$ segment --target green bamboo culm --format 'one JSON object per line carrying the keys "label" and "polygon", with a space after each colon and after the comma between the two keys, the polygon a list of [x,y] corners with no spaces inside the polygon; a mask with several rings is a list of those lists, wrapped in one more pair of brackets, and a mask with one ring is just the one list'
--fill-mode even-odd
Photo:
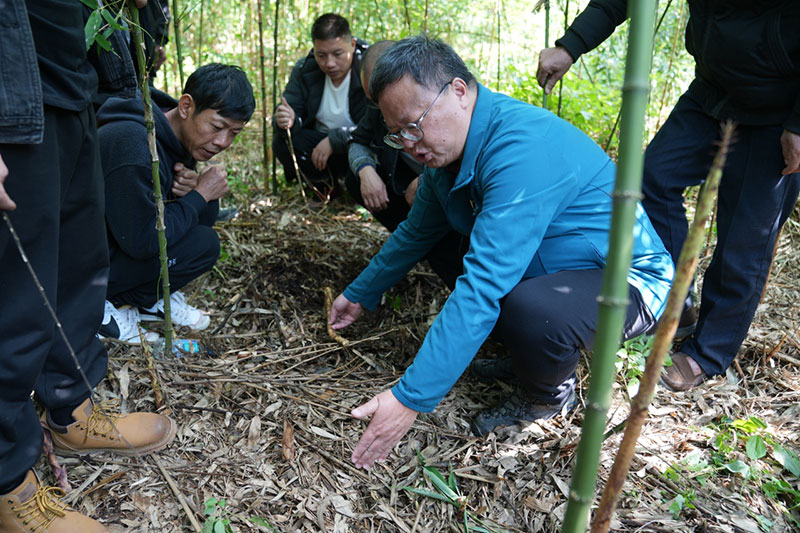
{"label": "green bamboo culm", "polygon": [[622,123],[616,181],[613,196],[613,208],[609,241],[609,250],[604,271],[597,327],[588,398],[571,486],[569,500],[562,531],[566,533],[584,533],[593,496],[601,448],[614,378],[616,353],[619,347],[628,303],[628,287],[627,276],[631,265],[635,214],[640,197],[643,162],[643,135],[649,88],[649,75],[652,61],[653,33],[656,10],[656,0],[632,0],[627,4],[630,20],[628,46],[622,104]]}
{"label": "green bamboo culm", "polygon": [[268,133],[267,124],[267,92],[266,83],[264,46],[263,35],[263,17],[262,0],[257,0],[257,8],[258,12],[257,16],[258,28],[259,50],[259,64],[261,88],[261,101],[262,115],[261,119],[262,133],[262,148],[263,186],[265,191],[269,190],[268,170],[269,166]]}
{"label": "green bamboo culm", "polygon": [[633,399],[623,438],[600,502],[595,521],[591,529],[592,533],[604,533],[609,530],[611,519],[635,452],[635,447],[646,417],[666,356],[670,349],[691,283],[697,266],[699,255],[703,247],[706,230],[716,203],[718,189],[734,129],[732,123],[726,123],[723,128],[721,145],[701,190],[695,211],[695,217],[691,224],[679,257],[676,272],[667,302],[667,308],[658,325],[651,352],[647,359],[645,371],[641,379],[639,392]]}
{"label": "green bamboo culm", "polygon": [[[550,45],[550,40],[549,36],[550,26],[550,0],[544,0],[545,22],[544,47],[546,50]],[[543,89],[542,102],[542,107],[547,109],[548,105],[548,95]]]}
{"label": "green bamboo culm", "polygon": [[182,48],[181,44],[182,40],[180,21],[179,0],[172,0],[172,13],[176,59],[179,75],[180,85],[179,90],[182,90],[184,86],[184,76],[182,60]]}
{"label": "green bamboo culm", "polygon": [[162,296],[164,303],[164,336],[165,340],[164,354],[172,354],[173,329],[171,319],[169,278],[167,248],[167,242],[165,234],[164,211],[164,203],[161,189],[155,127],[150,89],[147,80],[147,71],[142,29],[139,22],[138,11],[132,0],[128,1],[127,8],[139,72],[139,87],[142,97],[149,150],[151,157],[151,170],[156,211],[156,227],[158,238],[161,273]]}
{"label": "green bamboo culm", "polygon": [[[273,29],[273,68],[272,91],[272,110],[276,109],[278,98],[277,86],[278,68],[278,52],[279,20],[280,0],[275,0],[274,22]],[[278,184],[276,172],[277,168],[276,161],[276,157],[273,150],[271,163],[272,175],[272,180],[273,194],[277,194]],[[274,137],[274,129],[273,134]]]}

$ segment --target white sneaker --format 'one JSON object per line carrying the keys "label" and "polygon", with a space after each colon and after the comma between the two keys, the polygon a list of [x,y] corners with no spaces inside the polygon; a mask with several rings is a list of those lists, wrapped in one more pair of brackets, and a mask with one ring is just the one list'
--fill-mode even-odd
{"label": "white sneaker", "polygon": [[102,323],[98,331],[99,338],[112,338],[132,344],[141,344],[142,337],[146,343],[153,343],[162,337],[157,333],[140,328],[139,323],[140,319],[138,310],[129,306],[122,306],[118,309],[110,301],[105,301],[104,315]]}
{"label": "white sneaker", "polygon": [[[202,330],[207,328],[210,324],[210,317],[201,310],[186,303],[185,296],[180,292],[175,292],[170,295],[171,309],[171,318],[174,325],[185,326],[195,330]],[[140,317],[142,321],[162,320],[164,316],[164,302],[161,298],[154,306],[148,309],[142,309]]]}

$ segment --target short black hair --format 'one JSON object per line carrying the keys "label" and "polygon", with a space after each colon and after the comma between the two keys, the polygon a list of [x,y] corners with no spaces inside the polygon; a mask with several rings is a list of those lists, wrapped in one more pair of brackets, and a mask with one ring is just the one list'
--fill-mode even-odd
{"label": "short black hair", "polygon": [[417,84],[435,91],[440,90],[442,86],[456,77],[463,79],[469,86],[477,82],[463,61],[449,45],[437,39],[430,38],[425,34],[420,35],[406,38],[398,42],[383,53],[374,67],[370,80],[370,93],[374,101],[378,102],[381,94],[387,87],[407,75],[411,76]]}
{"label": "short black hair", "polygon": [[348,39],[352,37],[349,22],[343,16],[333,13],[327,13],[318,17],[313,24],[311,31],[311,35],[312,41],[320,40],[324,41],[339,38]]}
{"label": "short black hair", "polygon": [[224,117],[235,120],[249,121],[255,109],[255,100],[252,88],[243,70],[237,66],[212,63],[200,67],[190,75],[184,87],[183,94],[189,94],[195,103],[195,115],[207,109],[213,109]]}

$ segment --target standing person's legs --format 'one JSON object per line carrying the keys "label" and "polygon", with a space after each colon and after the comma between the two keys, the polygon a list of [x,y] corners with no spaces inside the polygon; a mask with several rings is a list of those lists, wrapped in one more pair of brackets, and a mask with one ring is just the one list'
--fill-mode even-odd
{"label": "standing person's legs", "polygon": [[[93,135],[89,130],[90,117],[87,111],[81,114],[46,108],[44,141],[37,145],[1,145],[0,151],[10,171],[5,186],[18,208],[9,214],[32,266],[44,288],[44,292],[56,311],[81,365],[93,386],[106,374],[106,349],[93,337],[101,320],[107,264],[106,239],[102,215],[102,183]],[[0,336],[0,493],[4,493],[33,466],[41,453],[42,430],[29,393],[34,389],[48,407],[56,408],[79,404],[90,394],[62,340],[58,339],[55,324],[44,306],[39,290],[21,259],[7,227],[0,229]],[[76,241],[61,238],[62,224]]]}
{"label": "standing person's legs", "polygon": [[711,262],[704,274],[698,323],[694,336],[684,342],[680,350],[696,361],[707,375],[723,374],[733,361],[748,331],[760,299],[772,260],[772,256],[779,229],[791,213],[800,191],[800,174],[781,176],[784,164],[780,142],[782,128],[778,126],[738,126],[736,133],[736,140],[731,149],[719,189],[717,224],[717,243]]}
{"label": "standing person's legs", "polygon": [[717,148],[714,143],[719,140],[719,122],[707,116],[690,94],[686,93],[680,99],[666,121],[648,146],[645,155],[642,189],[643,197],[642,204],[654,228],[676,263],[688,231],[688,225],[684,204],[684,192],[687,187],[697,185],[705,179]]}
{"label": "standing person's legs", "polygon": [[[582,349],[592,349],[596,331],[599,308],[597,299],[602,287],[603,270],[584,270],[580,271],[564,271],[549,275],[523,280],[503,300],[497,327],[510,356],[514,375],[521,388],[502,404],[477,415],[473,422],[473,431],[481,436],[497,426],[518,423],[523,420],[549,419],[572,401],[576,384],[575,372]],[[655,319],[643,301],[638,289],[629,285],[629,303],[623,329],[623,339],[628,339],[644,333],[654,326]]]}

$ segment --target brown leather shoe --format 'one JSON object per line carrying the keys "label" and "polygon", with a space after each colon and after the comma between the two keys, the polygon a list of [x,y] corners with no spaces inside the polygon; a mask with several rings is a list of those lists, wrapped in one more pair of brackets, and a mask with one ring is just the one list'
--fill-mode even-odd
{"label": "brown leather shoe", "polygon": [[699,365],[688,355],[682,352],[676,352],[671,355],[672,362],[672,366],[664,368],[661,375],[661,382],[665,387],[674,392],[689,390],[701,384],[708,379],[707,375]]}
{"label": "brown leather shoe", "polygon": [[103,451],[110,451],[123,455],[147,454],[164,448],[174,439],[176,432],[176,424],[171,418],[153,413],[132,413],[124,415],[120,414],[117,409],[118,402],[114,400],[102,402],[100,406],[94,405],[90,398],[72,412],[75,422],[67,426],[60,426],[53,421],[47,411],[44,416],[52,437],[53,443],[59,453],[69,455],[77,455]]}
{"label": "brown leather shoe", "polygon": [[0,532],[5,533],[25,532],[72,533],[107,533],[108,529],[98,522],[71,509],[59,500],[65,495],[60,488],[42,486],[33,470],[29,470],[21,484],[9,493],[0,495]]}

